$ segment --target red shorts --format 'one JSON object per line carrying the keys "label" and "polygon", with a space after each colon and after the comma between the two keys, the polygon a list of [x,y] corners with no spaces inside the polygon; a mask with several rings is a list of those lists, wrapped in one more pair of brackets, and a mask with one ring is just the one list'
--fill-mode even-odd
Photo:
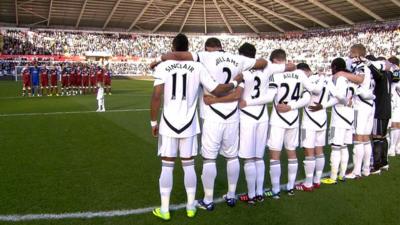
{"label": "red shorts", "polygon": [[62,78],[61,83],[63,88],[64,87],[68,87],[69,86],[68,79],[69,78]]}
{"label": "red shorts", "polygon": [[31,81],[30,80],[27,80],[23,81],[23,87],[31,87]]}
{"label": "red shorts", "polygon": [[89,85],[89,77],[83,77],[83,85],[84,87],[88,87]]}
{"label": "red shorts", "polygon": [[105,78],[104,83],[104,85],[109,86],[111,85],[111,79],[109,78]]}
{"label": "red shorts", "polygon": [[54,86],[52,87],[57,86],[57,77],[51,77],[51,86]]}
{"label": "red shorts", "polygon": [[75,82],[76,82],[75,78],[71,76],[69,80],[69,85],[71,86],[75,86]]}
{"label": "red shorts", "polygon": [[42,88],[43,87],[47,87],[49,82],[48,83],[48,79],[44,80],[42,80],[41,83]]}
{"label": "red shorts", "polygon": [[96,79],[94,78],[90,78],[90,85],[92,86],[96,86]]}
{"label": "red shorts", "polygon": [[76,86],[80,86],[78,87],[82,86],[82,77],[78,76],[76,79]]}

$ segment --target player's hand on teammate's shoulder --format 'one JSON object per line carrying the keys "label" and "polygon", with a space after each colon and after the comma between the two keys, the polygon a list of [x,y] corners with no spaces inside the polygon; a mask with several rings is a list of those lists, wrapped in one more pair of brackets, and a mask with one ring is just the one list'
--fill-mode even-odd
{"label": "player's hand on teammate's shoulder", "polygon": [[239,108],[241,109],[246,107],[247,105],[246,101],[242,99],[239,101]]}
{"label": "player's hand on teammate's shoulder", "polygon": [[315,104],[308,107],[309,108],[311,112],[315,112],[323,109],[323,108],[322,104],[315,102],[313,103]]}
{"label": "player's hand on teammate's shoulder", "polygon": [[241,73],[237,75],[234,79],[234,80],[238,82],[239,85],[242,81],[243,83],[244,78],[243,80],[243,74]]}
{"label": "player's hand on teammate's shoulder", "polygon": [[281,103],[277,105],[276,108],[278,112],[283,113],[291,111],[291,107],[287,104],[285,103]]}
{"label": "player's hand on teammate's shoulder", "polygon": [[154,69],[159,63],[160,65],[160,61],[154,60],[156,61],[151,62],[149,66],[151,68],[149,69]]}
{"label": "player's hand on teammate's shoulder", "polygon": [[204,95],[203,100],[206,105],[210,105],[216,103],[216,98],[214,96],[210,95]]}

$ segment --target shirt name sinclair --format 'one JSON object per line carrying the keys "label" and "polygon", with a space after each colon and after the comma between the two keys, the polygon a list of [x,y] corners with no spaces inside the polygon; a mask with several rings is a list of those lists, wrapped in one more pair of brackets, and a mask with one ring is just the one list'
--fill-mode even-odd
{"label": "shirt name sinclair", "polygon": [[172,70],[177,69],[185,69],[191,72],[195,71],[194,70],[194,67],[190,65],[186,64],[177,63],[173,64],[165,68],[166,71],[169,72]]}
{"label": "shirt name sinclair", "polygon": [[216,64],[217,67],[220,63],[225,62],[227,62],[232,64],[236,67],[238,67],[238,63],[233,59],[226,57],[227,58],[223,57],[219,57],[218,59],[217,57]]}

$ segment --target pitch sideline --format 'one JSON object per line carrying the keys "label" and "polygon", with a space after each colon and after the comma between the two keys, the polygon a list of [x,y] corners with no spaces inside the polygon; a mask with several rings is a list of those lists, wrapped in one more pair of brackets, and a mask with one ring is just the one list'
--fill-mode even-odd
{"label": "pitch sideline", "polygon": [[73,114],[78,114],[97,113],[101,113],[120,112],[135,112],[148,111],[151,109],[147,109],[141,108],[143,109],[138,108],[140,109],[132,109],[108,110],[104,112],[88,111],[78,111],[60,112],[54,112],[36,113],[18,113],[4,114],[0,114],[0,117],[7,117],[26,116],[35,116],[54,115]]}
{"label": "pitch sideline", "polygon": [[[142,208],[137,209],[119,210],[106,211],[92,212],[91,211],[85,212],[68,213],[52,214],[20,214],[4,215],[0,215],[0,221],[17,222],[23,221],[42,220],[49,220],[72,219],[82,219],[101,218],[105,218],[121,216],[136,215],[144,214],[149,213],[158,206]],[[186,207],[186,203],[180,203],[182,204],[171,205],[169,209],[173,211],[183,209]],[[224,198],[218,198],[213,202],[220,203],[224,202]],[[325,177],[329,175],[329,171],[322,174],[322,177]],[[282,184],[280,189],[285,190],[286,189],[286,185]],[[351,169],[353,166],[353,164],[349,164],[348,169]],[[296,181],[297,184],[305,180],[304,179]]]}

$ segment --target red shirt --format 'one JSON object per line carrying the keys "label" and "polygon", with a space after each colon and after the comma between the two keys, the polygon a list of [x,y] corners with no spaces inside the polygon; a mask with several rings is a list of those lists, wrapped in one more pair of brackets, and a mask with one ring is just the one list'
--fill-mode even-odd
{"label": "red shirt", "polygon": [[98,70],[96,73],[96,78],[97,82],[103,82],[104,74],[103,76],[103,71],[102,70]]}
{"label": "red shirt", "polygon": [[24,68],[22,77],[23,79],[23,83],[26,84],[30,84],[31,79],[29,69],[25,69]]}

